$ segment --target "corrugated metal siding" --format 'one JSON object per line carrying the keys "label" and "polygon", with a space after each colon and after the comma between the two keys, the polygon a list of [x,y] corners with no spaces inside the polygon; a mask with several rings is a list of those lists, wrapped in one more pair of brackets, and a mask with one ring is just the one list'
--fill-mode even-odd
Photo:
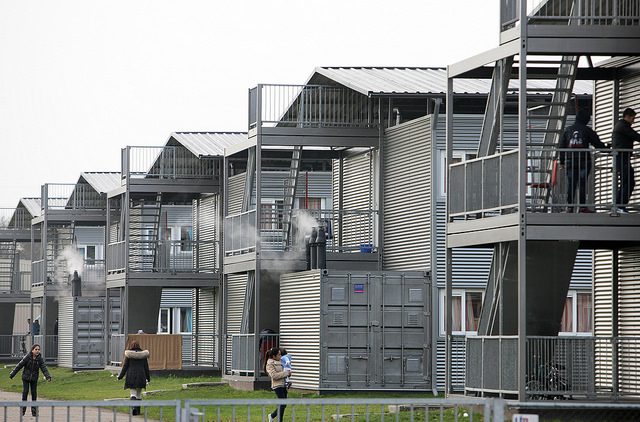
{"label": "corrugated metal siding", "polygon": [[[218,235],[219,231],[218,226],[218,213],[219,195],[204,197],[194,201],[193,223],[194,233],[194,240],[198,241],[209,242],[219,240]],[[218,251],[216,244],[204,243],[198,247],[198,254],[194,254],[194,259],[199,261],[195,263],[197,268],[219,268]]]}
{"label": "corrugated metal siding", "polygon": [[160,307],[166,308],[179,307],[191,307],[192,295],[192,289],[178,289],[162,288],[161,302]]}
{"label": "corrugated metal siding", "polygon": [[320,387],[320,280],[318,271],[304,273],[286,274],[280,277],[280,345],[285,348],[293,357],[292,365],[295,376],[292,380],[296,388],[308,389],[317,391]]}
{"label": "corrugated metal siding", "polygon": [[431,115],[387,129],[385,134],[384,163],[384,231],[383,270],[430,270],[431,260],[431,168],[432,164],[431,137]]}
{"label": "corrugated metal siding", "polygon": [[227,202],[227,211],[228,215],[233,215],[241,212],[242,206],[246,173],[242,173],[229,177],[228,181]]}
{"label": "corrugated metal siding", "polygon": [[[348,210],[366,210],[371,209],[373,202],[373,155],[370,151],[352,157],[344,158],[343,163],[343,209]],[[334,161],[333,169],[333,209],[339,209],[338,196],[339,172],[338,174],[339,165],[338,161]]]}
{"label": "corrugated metal siding", "polygon": [[76,243],[82,245],[103,245],[105,240],[104,235],[104,227],[85,227],[79,226],[74,228],[74,235]]}
{"label": "corrugated metal siding", "polygon": [[161,225],[164,227],[181,226],[190,227],[192,223],[192,205],[162,205]]}
{"label": "corrugated metal siding", "polygon": [[197,342],[198,362],[209,362],[214,363],[219,361],[218,351],[215,348],[215,336],[219,333],[217,325],[216,305],[217,297],[217,289],[211,288],[199,289],[199,300],[197,306],[193,302],[194,316],[197,326]]}
{"label": "corrugated metal siding", "polygon": [[[464,392],[466,380],[466,343],[462,341],[452,343],[452,388],[454,392]],[[446,368],[445,349],[446,345],[444,340],[437,340],[437,388],[440,392],[445,390],[445,374]]]}
{"label": "corrugated metal siding", "polygon": [[[342,210],[371,210],[374,203],[374,155],[371,151],[343,159],[343,201]],[[343,245],[357,245],[362,237],[362,232],[374,232],[373,227],[365,227],[351,220],[361,221],[358,216],[347,216],[343,219],[342,238]],[[339,163],[336,159],[333,164],[333,209],[340,209],[339,198]]]}
{"label": "corrugated metal siding", "polygon": [[73,366],[73,353],[75,341],[74,332],[75,317],[73,298],[61,298],[58,302],[58,366],[69,368]]}
{"label": "corrugated metal siding", "polygon": [[[619,251],[618,263],[619,297],[618,320],[620,336],[636,336],[640,325],[640,312],[638,311],[640,302],[640,265],[640,248],[630,248]],[[595,110],[595,128],[603,141],[610,140],[613,126],[620,117],[618,113],[628,107],[638,110],[640,106],[640,75],[637,74],[620,80],[618,100],[619,112],[614,114],[614,83],[598,81],[596,85]],[[613,334],[612,303],[613,252],[600,250],[595,253],[594,286],[594,328],[596,336],[608,336]],[[627,352],[623,349],[619,356],[620,387],[622,391],[638,391],[638,380],[628,375],[634,373],[640,362],[634,352]],[[596,366],[601,382],[611,381],[612,355],[611,346],[598,342],[596,348]],[[612,186],[610,182],[600,186],[600,191],[596,192],[597,201],[611,201]],[[639,190],[635,190],[631,201],[637,200]],[[601,176],[599,180],[611,180]],[[635,161],[634,168],[638,165]]]}
{"label": "corrugated metal siding", "polygon": [[[637,337],[640,326],[640,264],[640,248],[632,248],[620,251],[619,260],[619,336],[624,337]],[[635,392],[640,388],[640,381],[637,377],[637,371],[640,364],[640,359],[635,348],[622,346],[620,350],[618,363],[620,376],[619,383],[622,391]]]}
{"label": "corrugated metal siding", "polygon": [[[226,274],[226,332],[227,336],[234,334],[240,334],[242,319],[243,314],[247,281],[248,276],[247,273]],[[230,371],[231,365],[232,353],[231,340],[229,337],[226,347],[226,366]]]}

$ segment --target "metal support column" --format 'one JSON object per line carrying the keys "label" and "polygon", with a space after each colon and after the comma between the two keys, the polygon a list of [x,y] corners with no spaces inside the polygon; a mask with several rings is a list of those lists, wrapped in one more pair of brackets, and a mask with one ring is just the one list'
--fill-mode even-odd
{"label": "metal support column", "polygon": [[[445,299],[445,392],[445,397],[452,393],[452,325],[452,251],[448,246],[448,240],[445,236],[446,261],[445,259],[445,280],[446,284]],[[445,173],[449,176],[448,167],[452,163],[453,149],[453,79],[448,76],[447,83],[446,106],[446,150]],[[449,220],[449,201],[446,201],[446,223],[448,226]],[[446,178],[446,191],[450,192],[450,176]]]}
{"label": "metal support column", "polygon": [[527,119],[527,6],[526,0],[520,0],[520,37],[519,72],[518,119],[518,148],[519,152],[518,169],[518,203],[519,225],[518,250],[518,368],[517,376],[518,382],[518,395],[520,400],[526,400],[525,386],[526,380],[526,285],[526,260],[527,256],[526,239],[526,179],[527,149],[526,139]]}

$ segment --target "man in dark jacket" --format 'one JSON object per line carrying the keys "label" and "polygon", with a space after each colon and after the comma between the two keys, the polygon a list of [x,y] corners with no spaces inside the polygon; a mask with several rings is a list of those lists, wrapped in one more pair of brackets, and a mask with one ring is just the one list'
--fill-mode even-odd
{"label": "man in dark jacket", "polygon": [[[559,155],[559,163],[561,168],[566,166],[567,178],[567,201],[569,205],[567,212],[573,212],[574,194],[577,185],[579,192],[579,204],[586,204],[586,181],[591,170],[592,157],[588,150],[590,145],[596,148],[606,149],[606,146],[601,142],[597,133],[587,126],[590,119],[590,113],[583,109],[579,109],[576,114],[575,123],[566,129],[560,141],[559,148],[561,149]],[[580,207],[579,212],[593,212],[585,207]],[[566,149],[576,149],[576,151],[569,151]]]}
{"label": "man in dark jacket", "polygon": [[614,127],[612,138],[612,145],[614,149],[623,149],[627,151],[617,151],[616,156],[616,170],[619,183],[616,198],[616,204],[618,204],[618,212],[627,213],[626,205],[629,203],[630,198],[635,186],[634,170],[631,164],[632,151],[634,142],[640,142],[640,134],[632,129],[631,125],[634,123],[636,112],[630,108],[626,108],[623,113],[622,119],[618,121]]}

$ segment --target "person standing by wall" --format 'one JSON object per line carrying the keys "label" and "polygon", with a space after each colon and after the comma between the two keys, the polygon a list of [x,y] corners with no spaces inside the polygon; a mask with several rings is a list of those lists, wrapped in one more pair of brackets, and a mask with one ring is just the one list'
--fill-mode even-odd
{"label": "person standing by wall", "polygon": [[[279,348],[275,347],[268,350],[266,354],[266,358],[263,365],[263,369],[269,376],[271,380],[271,388],[279,399],[287,399],[287,390],[285,384],[285,379],[291,375],[291,371],[283,368],[281,360],[282,355]],[[269,415],[269,422],[274,421],[277,415],[279,422],[283,422],[283,417],[286,405],[281,405]]]}
{"label": "person standing by wall", "polygon": [[630,127],[634,122],[636,113],[633,109],[628,108],[624,110],[622,118],[618,121],[614,127],[612,137],[612,145],[614,149],[624,149],[627,151],[617,151],[615,156],[618,181],[618,187],[616,195],[616,203],[618,207],[618,212],[624,213],[628,212],[626,207],[630,199],[635,186],[635,181],[634,170],[631,164],[632,150],[634,141],[640,143],[640,134]]}
{"label": "person standing by wall", "polygon": [[[22,359],[11,372],[9,376],[11,380],[21,368],[24,368],[22,375],[23,387],[22,400],[27,401],[29,390],[31,390],[32,401],[35,402],[37,398],[37,386],[39,375],[39,371],[41,370],[47,381],[51,381],[51,377],[40,352],[40,344],[35,344],[31,347],[31,351],[22,358]],[[36,417],[38,413],[37,407],[32,405],[32,416]],[[26,407],[21,407],[22,415],[26,414]]]}
{"label": "person standing by wall", "polygon": [[560,151],[559,156],[559,163],[561,168],[566,166],[567,182],[567,202],[569,205],[566,212],[573,212],[574,195],[577,186],[578,192],[578,204],[582,206],[577,210],[580,212],[593,212],[586,207],[586,182],[591,170],[592,156],[588,151],[590,145],[596,148],[606,149],[606,147],[601,141],[597,133],[587,126],[590,120],[590,115],[588,111],[583,109],[579,109],[576,114],[575,123],[567,128],[563,134],[559,144]]}
{"label": "person standing by wall", "polygon": [[[149,350],[142,350],[138,341],[135,340],[131,342],[129,350],[125,350],[125,357],[122,366],[122,370],[116,379],[121,380],[126,374],[124,389],[130,388],[131,400],[141,400],[141,394],[142,390],[150,381],[150,374],[148,362],[149,354]],[[132,412],[133,415],[140,415],[140,407],[133,407]]]}

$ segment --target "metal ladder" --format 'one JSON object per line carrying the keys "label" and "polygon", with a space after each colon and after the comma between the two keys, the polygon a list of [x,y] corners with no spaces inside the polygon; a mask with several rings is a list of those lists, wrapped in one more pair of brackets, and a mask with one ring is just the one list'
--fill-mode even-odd
{"label": "metal ladder", "polygon": [[283,230],[283,242],[286,249],[290,244],[292,235],[291,231],[293,210],[295,203],[295,197],[297,189],[298,178],[300,170],[302,151],[302,146],[294,146],[293,148],[290,168],[287,176],[284,180],[284,188],[282,212]]}

